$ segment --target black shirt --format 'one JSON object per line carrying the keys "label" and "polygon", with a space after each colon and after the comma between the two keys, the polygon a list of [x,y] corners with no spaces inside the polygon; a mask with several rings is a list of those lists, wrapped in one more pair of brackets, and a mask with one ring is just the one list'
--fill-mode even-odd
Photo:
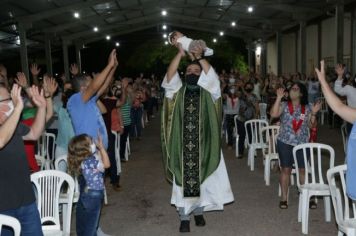
{"label": "black shirt", "polygon": [[10,141],[0,151],[0,212],[6,210],[15,209],[29,204],[35,201],[35,197],[30,178],[30,174],[28,162],[26,156],[24,144],[22,137],[29,133],[29,127],[21,123],[19,123]]}

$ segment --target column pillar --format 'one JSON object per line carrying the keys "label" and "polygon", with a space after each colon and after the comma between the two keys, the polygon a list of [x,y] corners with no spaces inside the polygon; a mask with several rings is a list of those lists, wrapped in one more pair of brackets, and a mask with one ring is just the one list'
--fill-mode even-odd
{"label": "column pillar", "polygon": [[299,32],[299,58],[299,67],[298,71],[302,73],[306,74],[306,23],[305,21],[301,21],[300,23]]}
{"label": "column pillar", "polygon": [[82,70],[81,55],[81,50],[83,46],[83,43],[78,41],[75,44],[75,50],[76,60],[78,67],[80,74]]}
{"label": "column pillar", "polygon": [[51,42],[50,35],[46,34],[45,37],[45,54],[46,60],[47,74],[53,76],[53,67],[52,63],[51,46]]}
{"label": "column pillar", "polygon": [[279,77],[282,73],[282,33],[281,31],[277,31],[276,33],[276,37],[277,57],[277,74]]}
{"label": "column pillar", "polygon": [[317,32],[318,36],[317,41],[318,42],[317,45],[317,61],[315,66],[318,67],[319,67],[319,64],[322,59],[322,24],[320,21],[317,25]]}
{"label": "column pillar", "polygon": [[22,71],[26,76],[26,77],[29,81],[29,65],[28,60],[27,45],[26,32],[26,28],[24,24],[23,23],[19,23],[18,27],[19,31],[20,46],[20,50],[21,64]]}
{"label": "column pillar", "polygon": [[62,48],[63,52],[63,58],[64,72],[66,80],[67,81],[71,80],[70,79],[69,65],[68,48],[69,42],[67,40],[63,40]]}
{"label": "column pillar", "polygon": [[336,45],[337,43],[336,52],[336,63],[343,63],[343,51],[344,27],[344,5],[340,4],[336,5],[336,14],[335,18],[336,22]]}

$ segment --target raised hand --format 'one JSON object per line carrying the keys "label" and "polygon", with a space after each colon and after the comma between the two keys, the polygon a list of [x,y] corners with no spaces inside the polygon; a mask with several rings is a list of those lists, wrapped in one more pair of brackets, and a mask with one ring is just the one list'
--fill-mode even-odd
{"label": "raised hand", "polygon": [[96,141],[96,145],[99,150],[105,149],[104,146],[102,138],[100,134],[98,134],[98,137]]}
{"label": "raised hand", "polygon": [[11,91],[11,95],[12,101],[14,105],[15,108],[22,110],[24,106],[22,97],[21,96],[21,92],[22,88],[19,85],[15,84],[14,84],[12,89]]}
{"label": "raised hand", "polygon": [[45,77],[43,81],[43,87],[45,94],[46,98],[47,96],[51,96],[51,98],[56,91],[58,87],[58,85],[56,81],[53,77]]}
{"label": "raised hand", "polygon": [[202,46],[198,45],[194,47],[192,51],[191,49],[191,51],[195,58],[201,58],[204,50]]}
{"label": "raised hand", "polygon": [[30,69],[30,71],[33,77],[37,77],[39,74],[41,70],[36,63],[32,63],[34,64],[31,64]]}
{"label": "raised hand", "polygon": [[29,90],[29,92],[31,95],[32,100],[35,105],[40,108],[46,108],[46,101],[44,97],[44,93],[43,90],[39,91],[39,88],[36,86],[32,86]]}
{"label": "raised hand", "polygon": [[276,94],[277,92],[277,97],[278,99],[282,99],[284,97],[285,93],[285,89],[283,88],[279,88],[278,90],[277,88]]}
{"label": "raised hand", "polygon": [[345,69],[342,64],[337,64],[335,67],[335,72],[337,73],[338,77],[342,77],[345,71]]}
{"label": "raised hand", "polygon": [[110,54],[108,60],[108,65],[112,67],[114,67],[117,63],[118,65],[117,56],[116,49],[113,49]]}
{"label": "raised hand", "polygon": [[312,113],[316,114],[321,108],[322,104],[322,102],[320,101],[318,101],[314,103],[312,107]]}
{"label": "raised hand", "polygon": [[186,56],[186,54],[181,44],[180,43],[176,43],[176,47],[178,48],[179,52],[179,53],[182,57]]}
{"label": "raised hand", "polygon": [[126,78],[123,78],[122,82],[122,86],[125,90],[127,88],[129,83],[129,79],[125,77]]}
{"label": "raised hand", "polygon": [[28,88],[28,82],[26,77],[24,73],[22,72],[18,72],[17,74],[17,78],[15,78],[15,82],[20,86],[23,88],[26,88],[24,89]]}
{"label": "raised hand", "polygon": [[70,73],[75,76],[76,75],[80,74],[79,73],[79,68],[77,64],[75,63],[74,63],[70,65]]}
{"label": "raised hand", "polygon": [[320,63],[321,69],[320,67],[320,71],[318,68],[315,68],[315,71],[320,82],[321,83],[326,82],[325,69],[325,63],[323,59]]}

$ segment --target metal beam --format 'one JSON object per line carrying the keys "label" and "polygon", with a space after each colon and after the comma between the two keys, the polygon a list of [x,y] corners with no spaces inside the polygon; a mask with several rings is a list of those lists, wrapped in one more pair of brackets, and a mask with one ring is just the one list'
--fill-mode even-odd
{"label": "metal beam", "polygon": [[66,81],[70,81],[69,63],[68,48],[69,42],[65,40],[63,40],[62,48],[63,52],[63,58],[64,72],[66,80]]}
{"label": "metal beam", "polygon": [[336,14],[335,18],[336,22],[336,46],[337,44],[336,61],[338,63],[343,63],[343,48],[344,30],[344,6],[340,4],[336,5]]}
{"label": "metal beam", "polygon": [[277,60],[277,74],[278,76],[282,75],[282,44],[282,33],[281,31],[277,31],[276,34],[276,38]]}
{"label": "metal beam", "polygon": [[81,50],[83,47],[83,43],[80,41],[76,41],[75,44],[75,48],[76,62],[78,66],[79,72],[83,71],[82,70],[81,55]]}
{"label": "metal beam", "polygon": [[35,22],[44,19],[52,17],[66,12],[70,12],[74,10],[78,10],[95,5],[101,3],[111,2],[109,1],[111,0],[89,0],[84,2],[82,1],[78,2],[80,3],[70,4],[62,7],[56,8],[50,9],[52,10],[41,11],[41,12],[16,18],[18,21],[29,22]]}
{"label": "metal beam", "polygon": [[299,53],[296,54],[299,54],[299,67],[300,65],[299,72],[306,74],[306,23],[307,22],[304,21],[300,22],[299,33]]}
{"label": "metal beam", "polygon": [[51,51],[51,42],[50,35],[46,34],[45,37],[45,50],[46,62],[47,74],[53,76],[52,58]]}

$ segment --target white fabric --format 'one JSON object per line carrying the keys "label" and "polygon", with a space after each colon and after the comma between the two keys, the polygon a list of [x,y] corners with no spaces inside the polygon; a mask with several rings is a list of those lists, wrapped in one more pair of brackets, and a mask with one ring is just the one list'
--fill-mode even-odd
{"label": "white fabric", "polygon": [[223,210],[225,204],[229,203],[234,201],[234,197],[231,188],[225,164],[223,154],[221,151],[221,157],[219,165],[217,169],[204,181],[200,187],[200,197],[192,198],[183,198],[183,188],[177,185],[176,184],[174,179],[173,183],[173,187],[172,191],[171,204],[175,205],[177,208],[184,208],[185,214],[188,215],[196,208],[203,207],[205,212],[206,211]]}
{"label": "white fabric", "polygon": [[[220,81],[219,80],[218,76],[212,66],[210,68],[207,74],[203,71],[202,72],[200,76],[198,81],[198,85],[206,90],[211,93],[211,95],[214,101],[221,97]],[[176,73],[168,83],[167,79],[167,75],[165,75],[164,79],[161,85],[165,90],[165,96],[170,99],[172,99],[175,93],[177,93],[182,86],[182,82],[180,78],[178,73],[176,71]]]}
{"label": "white fabric", "polygon": [[[181,44],[183,49],[188,52],[189,52],[189,46],[193,40],[192,39],[185,36],[179,38],[178,37],[177,42]],[[214,53],[213,49],[206,47],[204,50],[204,56],[212,56]]]}
{"label": "white fabric", "polygon": [[349,85],[344,85],[346,86],[342,87],[342,81],[341,79],[337,79],[334,84],[334,89],[336,93],[342,96],[346,96],[347,98],[347,102],[348,106],[353,107],[351,108],[356,108],[356,88],[353,87]]}
{"label": "white fabric", "polygon": [[[240,105],[239,98],[236,97],[236,98],[227,97],[226,102],[226,104],[224,108],[224,114],[230,115],[233,114],[238,114],[240,109]],[[234,106],[232,106],[232,100],[234,100]]]}

